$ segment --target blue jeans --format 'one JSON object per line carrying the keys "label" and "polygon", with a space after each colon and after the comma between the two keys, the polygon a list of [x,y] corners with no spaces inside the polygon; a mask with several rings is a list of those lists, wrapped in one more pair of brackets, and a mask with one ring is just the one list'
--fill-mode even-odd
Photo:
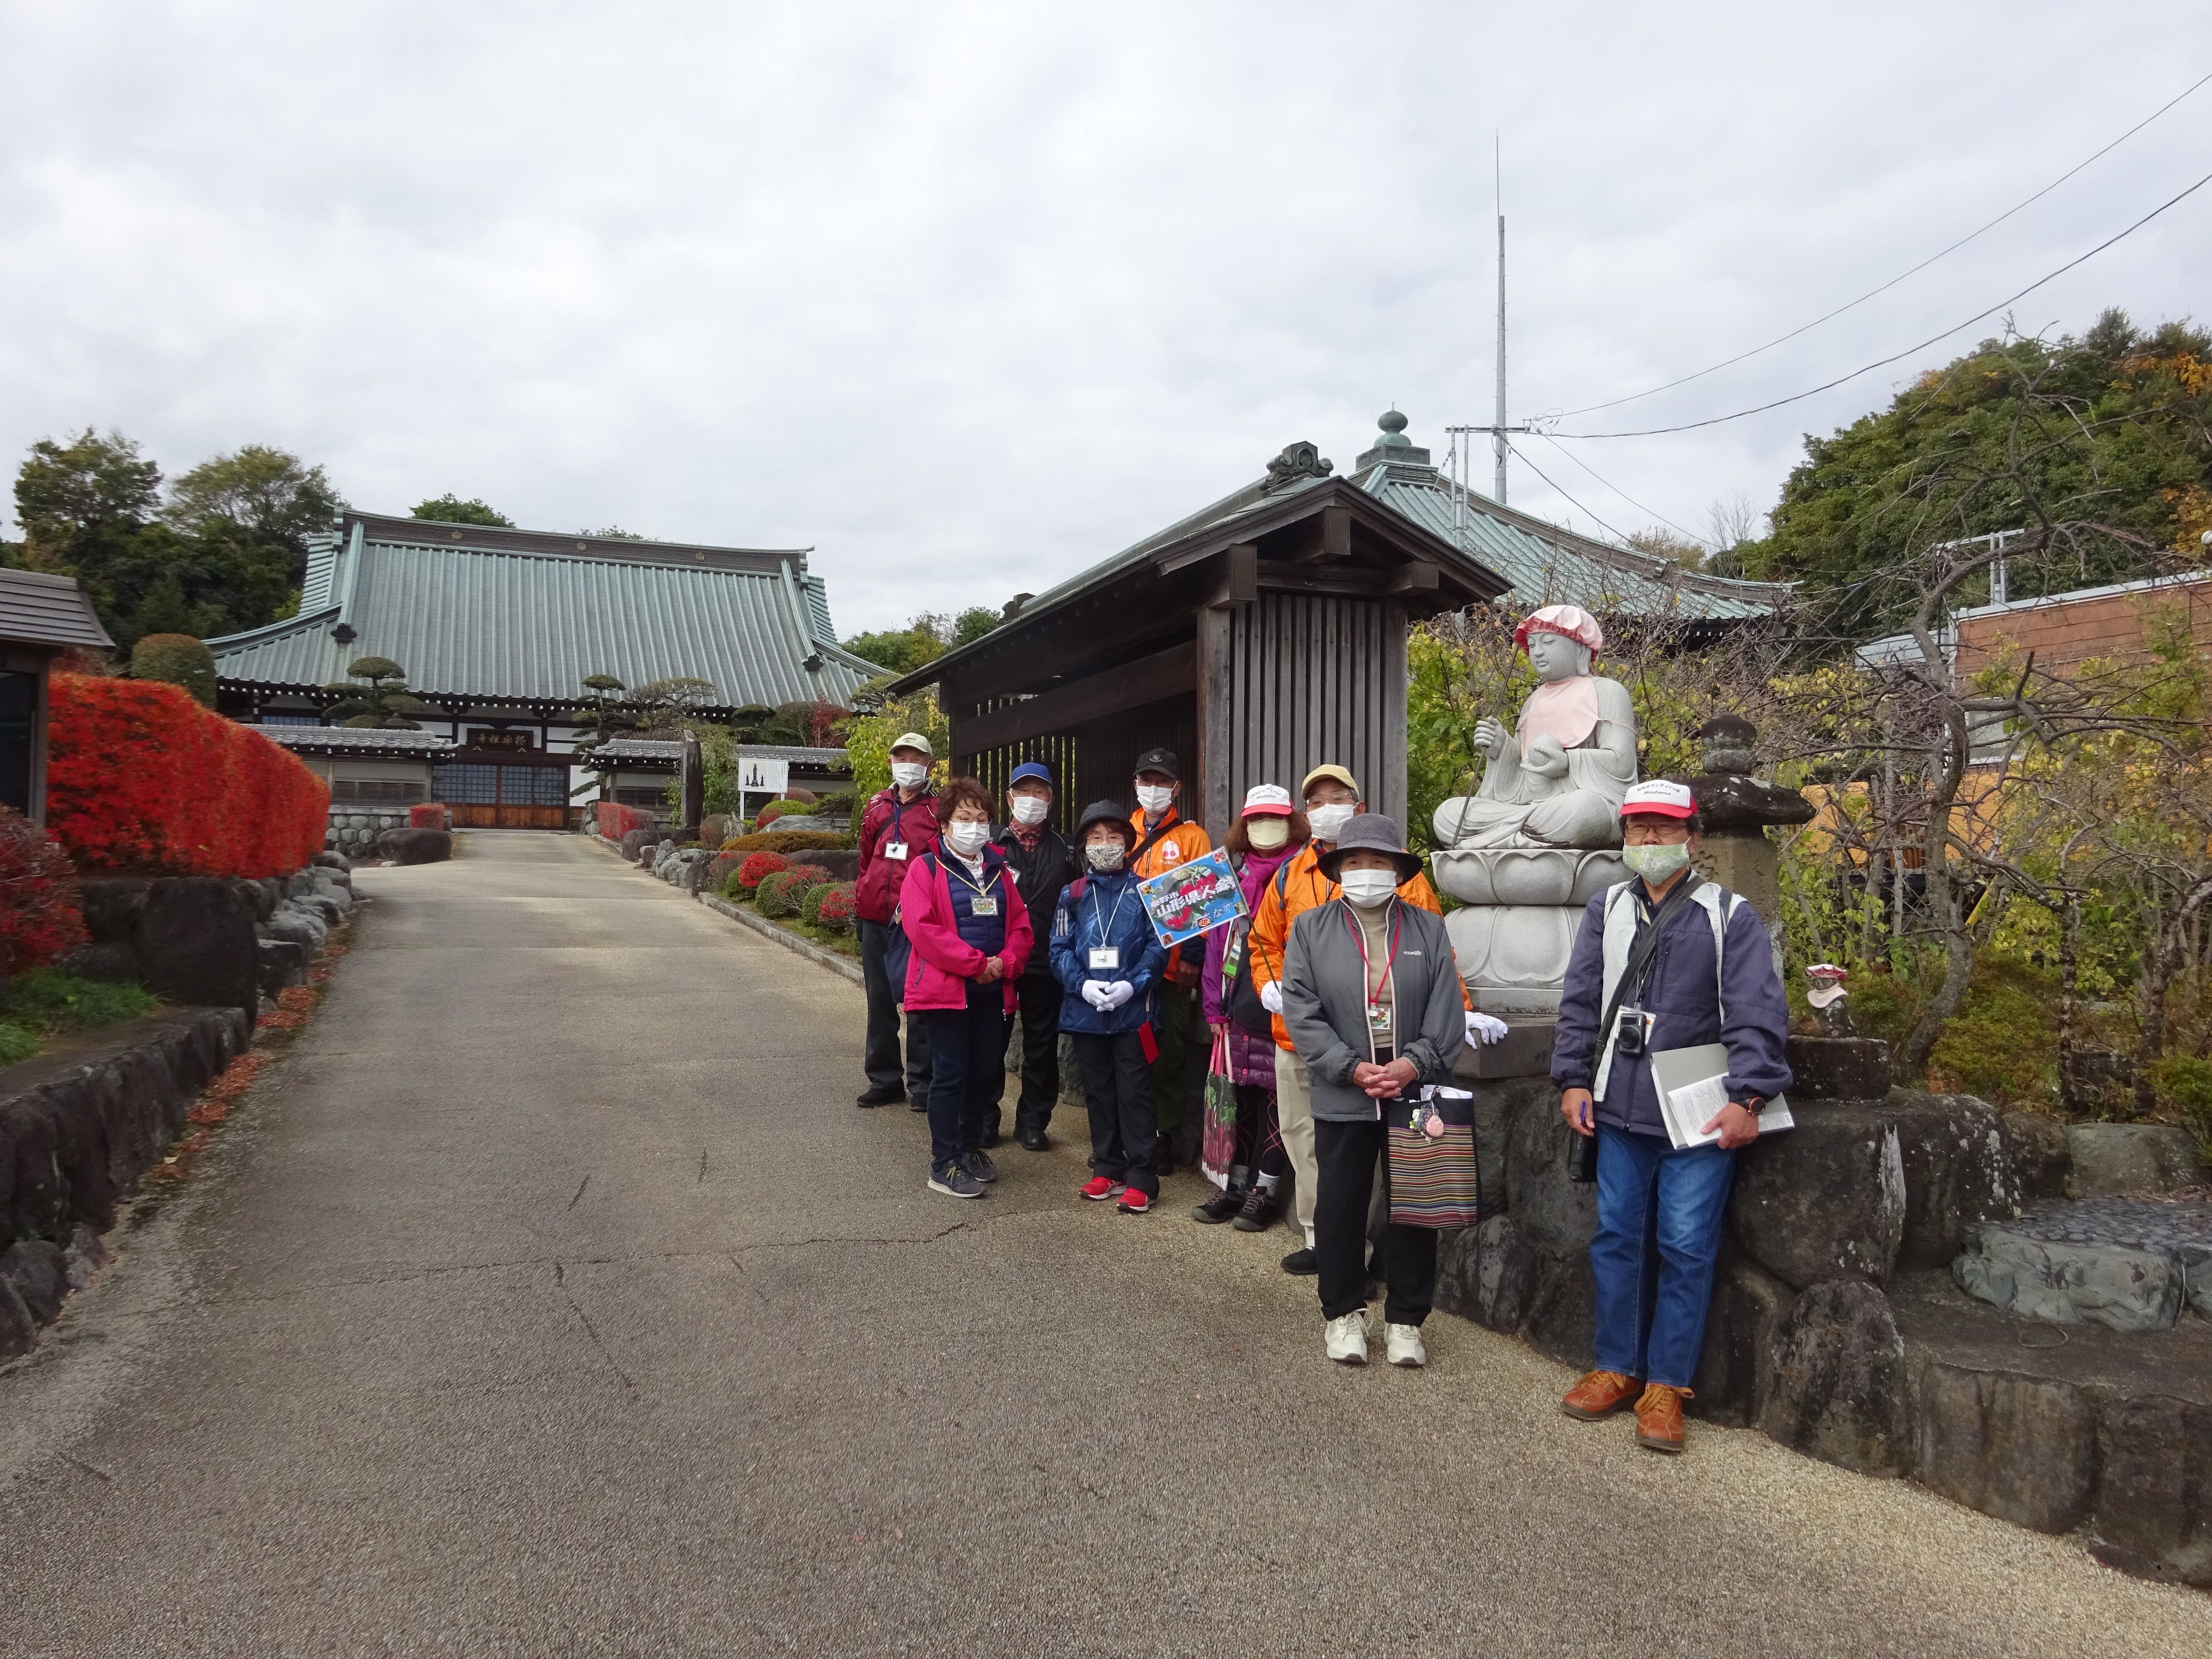
{"label": "blue jeans", "polygon": [[995,1095],[1001,1084],[1007,1031],[1002,983],[969,982],[965,1009],[924,1011],[918,1016],[927,1036],[931,1072],[927,1108],[933,1175],[939,1174],[965,1154],[979,1150],[988,1125],[996,1113]]}
{"label": "blue jeans", "polygon": [[1595,1346],[1597,1367],[1662,1386],[1688,1388],[1698,1365],[1736,1153],[1711,1146],[1676,1151],[1665,1135],[1651,1136],[1601,1124],[1597,1127],[1597,1230],[1590,1249],[1596,1288]]}

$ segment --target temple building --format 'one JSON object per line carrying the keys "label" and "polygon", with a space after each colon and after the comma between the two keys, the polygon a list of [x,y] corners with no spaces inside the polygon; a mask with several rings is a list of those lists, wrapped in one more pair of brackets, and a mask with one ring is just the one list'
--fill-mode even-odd
{"label": "temple building", "polygon": [[[823,580],[806,571],[807,550],[725,548],[462,525],[348,511],[335,533],[312,539],[299,614],[259,629],[212,640],[222,712],[268,727],[319,728],[286,735],[331,781],[334,805],[403,806],[409,798],[447,802],[459,823],[559,829],[570,823],[575,741],[587,732],[578,714],[586,676],[611,675],[633,690],[655,681],[689,678],[710,684],[697,716],[714,722],[798,702],[847,707],[877,668],[836,646]],[[406,733],[333,726],[325,714],[356,659],[385,657],[405,670],[409,691],[432,706]]]}

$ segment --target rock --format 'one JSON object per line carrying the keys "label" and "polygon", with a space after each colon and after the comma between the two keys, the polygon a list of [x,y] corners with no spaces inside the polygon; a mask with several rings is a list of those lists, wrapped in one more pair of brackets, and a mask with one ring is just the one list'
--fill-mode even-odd
{"label": "rock", "polygon": [[706,890],[719,892],[730,874],[740,867],[746,854],[717,854],[708,862],[702,884]]}
{"label": "rock", "polygon": [[279,990],[302,983],[306,977],[310,952],[306,944],[295,940],[270,938],[258,941],[259,969],[258,985],[264,995],[272,996]]}
{"label": "rock", "polygon": [[450,831],[408,828],[387,830],[377,836],[374,845],[379,855],[397,865],[411,866],[447,860],[452,856],[453,837]]}
{"label": "rock", "polygon": [[794,866],[809,865],[822,870],[834,881],[852,881],[857,879],[858,852],[854,849],[819,848],[803,851],[791,855]]}
{"label": "rock", "polygon": [[1467,1316],[1490,1329],[1510,1334],[1520,1333],[1534,1297],[1540,1267],[1537,1252],[1528,1245],[1510,1216],[1496,1216],[1463,1235],[1463,1249],[1471,1246],[1472,1261],[1461,1263],[1463,1287],[1468,1293]]}
{"label": "rock", "polygon": [[53,1322],[70,1288],[65,1255],[59,1247],[43,1238],[19,1241],[0,1254],[0,1278],[11,1285],[36,1323],[42,1325]]}
{"label": "rock", "polygon": [[268,937],[263,943],[276,942],[294,945],[310,955],[320,949],[328,932],[319,919],[291,907],[279,911],[264,925]]}
{"label": "rock", "polygon": [[1473,1043],[1462,1048],[1455,1069],[1455,1080],[1462,1088],[1479,1082],[1528,1078],[1544,1079],[1547,1091],[1557,1023],[1554,1018],[1524,1017],[1507,1021],[1508,1033],[1496,1043]]}
{"label": "rock", "polygon": [[2183,1262],[2186,1283],[2187,1304],[2201,1317],[2212,1322],[2212,1247],[2188,1244],[2178,1252]]}
{"label": "rock", "polygon": [[2091,1527],[2104,1547],[2096,1553],[2117,1557],[2120,1565],[2212,1588],[2212,1407],[2166,1395],[2133,1398],[2106,1408],[2104,1422],[2104,1454]]}
{"label": "rock", "polygon": [[0,1279],[0,1361],[11,1359],[30,1351],[36,1344],[36,1325],[20,1296],[4,1279]]}
{"label": "rock", "polygon": [[1538,1249],[1553,1254],[1580,1253],[1585,1259],[1596,1224],[1595,1185],[1572,1182],[1569,1172],[1574,1133],[1564,1122],[1549,1100],[1541,1097],[1522,1102],[1512,1113],[1505,1130],[1505,1206],[1522,1234]]}
{"label": "rock", "polygon": [[1996,1109],[1976,1097],[1899,1091],[1884,1103],[1883,1112],[1898,1130],[1905,1195],[1905,1212],[1896,1264],[1898,1271],[1946,1268],[1963,1249],[1966,1227],[1973,1222],[2018,1215],[2021,1199],[2007,1151],[2001,1118]]}
{"label": "rock", "polygon": [[1875,1106],[1839,1104],[1801,1113],[1796,1129],[1759,1139],[1740,1158],[1729,1212],[1735,1239],[1754,1261],[1797,1291],[1825,1279],[1850,1275],[1882,1284],[1894,1266],[1905,1225],[1907,1196],[1898,1131]]}
{"label": "rock", "polygon": [[1707,1319],[1705,1343],[1693,1382],[1692,1407],[1700,1417],[1743,1426],[1754,1422],[1772,1388],[1774,1338],[1795,1297],[1790,1289],[1740,1254],[1729,1252],[1717,1274]]}
{"label": "rock", "polygon": [[1992,1221],[1968,1228],[1965,1250],[1952,1265],[1954,1280],[1968,1294],[2024,1316],[2069,1325],[2091,1321],[2123,1332],[2171,1328],[2182,1304],[2185,1285],[2179,1262],[2166,1254],[2112,1243],[2074,1243],[2041,1239]]}
{"label": "rock", "polygon": [[1476,1319],[1481,1255],[1480,1227],[1459,1230],[1440,1239],[1434,1305],[1437,1309],[1472,1320]]}
{"label": "rock", "polygon": [[1826,1280],[1803,1291],[1778,1325],[1772,1351],[1772,1385],[1760,1413],[1759,1425],[1772,1438],[1799,1451],[1865,1474],[1888,1476],[1902,1474],[1911,1463],[1911,1438],[1905,1349],[1887,1300],[1875,1285],[1855,1279]]}
{"label": "rock", "polygon": [[315,878],[307,869],[301,869],[283,878],[285,896],[293,900],[310,896],[315,890]]}
{"label": "rock", "polygon": [[1786,1055],[1794,1079],[1787,1095],[1790,1100],[1844,1099],[1881,1102],[1890,1090],[1890,1054],[1888,1043],[1872,1038],[1792,1036],[1787,1039]]}
{"label": "rock", "polygon": [[660,831],[656,828],[646,827],[626,832],[621,839],[620,847],[624,858],[633,863],[637,862],[643,849],[649,846],[656,846],[661,838]]}
{"label": "rock", "polygon": [[136,951],[128,945],[115,943],[96,943],[76,948],[56,959],[57,967],[85,979],[112,983],[133,983],[141,976]]}
{"label": "rock", "polygon": [[726,814],[708,814],[701,819],[699,839],[708,849],[716,849],[736,832],[730,828],[732,817]]}
{"label": "rock", "polygon": [[100,1270],[111,1263],[113,1257],[100,1234],[90,1226],[80,1224],[72,1230],[65,1253],[66,1275],[70,1290],[82,1290]]}
{"label": "rock", "polygon": [[132,943],[136,939],[139,921],[152,881],[146,878],[90,878],[80,884],[80,905],[88,933],[94,942]]}
{"label": "rock", "polygon": [[2002,1121],[2008,1151],[2022,1202],[2063,1196],[2072,1163],[2066,1125],[2039,1112],[2017,1111],[2003,1114]]}
{"label": "rock", "polygon": [[258,958],[254,908],[229,881],[214,878],[160,878],[151,883],[139,921],[137,951],[148,988],[170,1002],[257,1009]]}
{"label": "rock", "polygon": [[302,911],[319,916],[326,927],[335,927],[343,920],[345,908],[327,894],[318,892],[294,901],[295,905]]}
{"label": "rock", "polygon": [[351,861],[343,854],[327,851],[314,854],[310,860],[312,864],[342,872],[350,872],[352,866]]}
{"label": "rock", "polygon": [[1978,1510],[2037,1531],[2061,1534],[2073,1530],[2088,1513],[2100,1467],[2097,1413],[2092,1401],[2073,1384],[2056,1379],[1972,1370],[1941,1363],[1929,1363],[1921,1376],[1915,1474],[1931,1490]]}
{"label": "rock", "polygon": [[286,887],[283,878],[263,878],[258,884],[268,896],[267,905],[257,907],[259,918],[264,921],[281,906],[286,896]]}
{"label": "rock", "polygon": [[264,883],[240,877],[228,878],[234,888],[251,908],[257,921],[265,921],[276,907],[278,900]]}
{"label": "rock", "polygon": [[2160,1193],[2199,1184],[2206,1179],[2194,1135],[2184,1128],[2149,1123],[2097,1123],[2071,1125],[2067,1133],[2072,1164],[2069,1195],[2081,1197],[2138,1193]]}

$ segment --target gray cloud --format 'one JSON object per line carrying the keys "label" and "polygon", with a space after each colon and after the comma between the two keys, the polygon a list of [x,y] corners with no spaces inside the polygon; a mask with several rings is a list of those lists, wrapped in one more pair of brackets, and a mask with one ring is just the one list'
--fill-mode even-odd
{"label": "gray cloud", "polygon": [[[0,183],[0,453],[88,422],[137,434],[173,471],[240,441],[277,441],[326,464],[351,501],[388,510],[453,489],[538,527],[622,526],[675,538],[814,546],[847,629],[1039,588],[1245,480],[1285,441],[1310,436],[1346,465],[1393,399],[1439,451],[1446,421],[1488,418],[1492,326],[1492,131],[1502,129],[1512,237],[1514,413],[1577,406],[1702,368],[1868,289],[2048,180],[2198,74],[2212,26],[2198,7],[2132,8],[2124,43],[2097,9],[2060,5],[1492,9],[1128,5],[1074,17],[1013,7],[520,6],[12,8],[0,14],[0,53],[13,67]],[[1972,249],[1784,349],[1623,413],[1691,419],[1793,391],[1935,331],[2081,251],[2208,168],[2212,88]],[[1802,441],[1881,402],[1916,363],[1773,415],[1691,435],[1579,447],[1588,463],[1654,510],[1694,526],[1723,494],[1771,499]],[[2148,319],[2196,311],[2212,238],[2211,191],[2022,307],[2022,325],[2080,328],[2108,303]],[[1579,505],[1516,468],[1515,504],[1558,518],[1638,528],[1650,520],[1540,443],[1530,453]]]}

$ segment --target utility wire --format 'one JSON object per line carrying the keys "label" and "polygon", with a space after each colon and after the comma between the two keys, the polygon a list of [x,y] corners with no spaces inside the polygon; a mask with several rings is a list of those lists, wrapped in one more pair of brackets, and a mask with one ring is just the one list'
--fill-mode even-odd
{"label": "utility wire", "polygon": [[1537,476],[1571,505],[1582,511],[1620,541],[1626,544],[1627,535],[1608,523],[1546,475],[1520,448],[1508,439],[1507,446],[1511,453],[1522,459]]}
{"label": "utility wire", "polygon": [[1540,432],[1537,435],[1545,437],[1564,456],[1601,484],[1624,501],[1698,545],[1717,550],[1717,542],[1688,530],[1631,496],[1609,480],[1599,474],[1572,452],[1554,442],[1546,434]]}
{"label": "utility wire", "polygon": [[1877,369],[1894,364],[1990,317],[2119,242],[2212,181],[2209,173],[2123,230],[2003,300],[1916,344],[1803,392],[1723,416],[1661,428],[1610,432],[1550,434],[1563,440],[1622,438],[1672,434],[1714,426],[1791,404],[1839,386]]}
{"label": "utility wire", "polygon": [[1556,418],[1565,419],[1631,403],[1686,385],[1762,354],[1865,303],[1960,249],[2050,193],[2212,81],[2212,74],[2207,74],[2130,128],[2028,198],[1879,287],[1769,342],[1695,373],[1634,394],[1562,412]]}

